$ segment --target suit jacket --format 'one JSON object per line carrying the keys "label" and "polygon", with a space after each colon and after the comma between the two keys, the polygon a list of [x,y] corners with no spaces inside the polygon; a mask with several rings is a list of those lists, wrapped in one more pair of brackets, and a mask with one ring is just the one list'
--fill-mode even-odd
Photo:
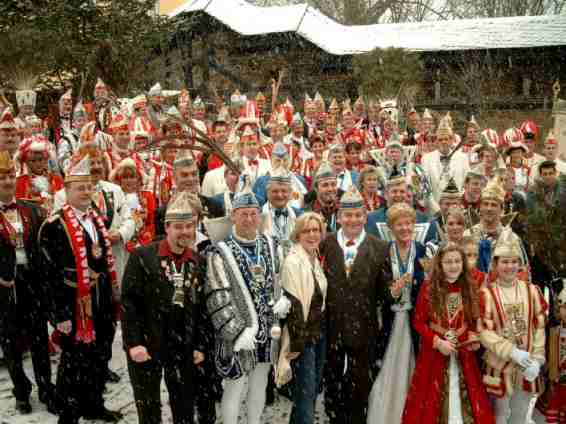
{"label": "suit jacket", "polygon": [[46,289],[41,276],[41,260],[37,243],[36,243],[38,231],[45,217],[43,209],[33,203],[20,200],[16,200],[16,206],[23,225],[23,240],[28,264],[24,272],[16,275],[16,249],[12,245],[7,237],[7,233],[0,228],[0,278],[6,282],[16,281],[16,298],[13,297],[13,288],[5,287],[0,284],[0,333],[13,325],[16,319],[21,318],[22,314],[16,314],[15,306],[17,301],[19,313],[23,311],[31,314],[32,318],[36,319],[45,312],[46,304]]}
{"label": "suit jacket", "polygon": [[[127,254],[126,245],[134,235],[135,231],[135,222],[132,216],[130,208],[126,202],[126,198],[124,193],[120,186],[106,181],[100,181],[99,184],[105,199],[107,211],[104,216],[106,226],[109,231],[119,231],[122,241],[113,245],[112,250],[115,260],[115,266],[119,282],[121,280],[127,259]],[[65,190],[63,189],[55,193],[53,212],[59,209],[65,204],[66,200]]]}
{"label": "suit jacket", "polygon": [[[436,149],[435,151],[427,153],[422,156],[421,165],[423,169],[430,179],[434,200],[438,202],[444,186],[449,180],[441,181],[442,171],[442,165],[440,159],[440,152]],[[450,160],[448,173],[455,181],[460,190],[463,190],[464,182],[466,176],[470,168],[468,156],[464,153],[460,151],[456,151],[452,156]]]}
{"label": "suit jacket", "polygon": [[[49,292],[49,315],[52,323],[57,324],[70,320],[74,326],[69,339],[74,339],[77,303],[77,280],[75,254],[68,235],[68,231],[64,222],[62,210],[58,210],[45,220],[40,229],[38,236],[44,262],[44,276]],[[106,259],[106,248],[103,242],[103,234],[96,228],[100,247],[102,248],[102,257],[97,259],[92,256],[92,241],[87,231],[83,229],[83,233],[87,255],[88,267],[99,275],[97,284],[91,287],[92,311],[96,340],[102,342],[111,340],[113,336],[113,298],[111,278]]]}
{"label": "suit jacket", "polygon": [[[161,357],[171,320],[169,318],[176,308],[172,301],[175,289],[172,283],[167,279],[163,264],[169,264],[170,259],[162,251],[159,246],[167,240],[161,240],[136,249],[132,252],[128,261],[123,281],[122,296],[123,313],[122,322],[124,348],[127,352],[130,348],[140,345],[145,346],[152,358],[157,359]],[[205,260],[197,253],[192,250],[185,260],[185,269],[184,306],[181,313],[183,334],[186,338],[187,353],[197,350],[207,352],[213,339],[213,330],[206,317],[202,288],[204,284],[205,268]]]}
{"label": "suit jacket", "polygon": [[337,240],[336,234],[330,234],[322,243],[320,247],[321,259],[328,283],[327,296],[328,340],[329,346],[343,346],[354,349],[369,349],[370,360],[374,359],[377,349],[380,324],[378,309],[390,296],[389,289],[391,278],[391,267],[389,261],[388,244],[368,234],[365,240],[360,244],[350,277],[346,275],[343,252]]}

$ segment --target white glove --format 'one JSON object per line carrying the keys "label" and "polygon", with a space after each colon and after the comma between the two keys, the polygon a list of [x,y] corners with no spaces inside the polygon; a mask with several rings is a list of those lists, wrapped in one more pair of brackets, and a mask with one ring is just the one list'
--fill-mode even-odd
{"label": "white glove", "polygon": [[515,347],[511,353],[511,358],[515,363],[524,368],[528,368],[531,364],[529,352],[519,349]]}
{"label": "white glove", "polygon": [[291,308],[291,303],[287,297],[283,295],[282,295],[273,307],[273,313],[279,317],[280,319],[284,319],[288,314]]}
{"label": "white glove", "polygon": [[540,372],[540,368],[541,366],[538,361],[531,361],[531,365],[526,368],[522,371],[522,373],[526,380],[530,382],[534,382],[538,376]]}
{"label": "white glove", "polygon": [[249,327],[244,329],[244,330],[236,340],[234,347],[234,352],[238,352],[242,350],[255,350],[255,332]]}
{"label": "white glove", "polygon": [[32,187],[38,192],[48,192],[49,188],[49,183],[48,179],[44,176],[37,176],[32,179]]}

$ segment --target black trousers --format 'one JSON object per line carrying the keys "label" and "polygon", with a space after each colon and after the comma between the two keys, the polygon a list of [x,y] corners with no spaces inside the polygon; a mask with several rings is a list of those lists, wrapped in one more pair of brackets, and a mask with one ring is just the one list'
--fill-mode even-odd
{"label": "black trousers", "polygon": [[40,398],[43,400],[53,395],[53,388],[51,382],[51,368],[48,347],[48,339],[47,318],[39,303],[25,289],[21,290],[18,284],[23,285],[20,281],[16,281],[17,292],[14,294],[14,288],[0,287],[0,298],[2,298],[0,314],[0,343],[11,380],[14,386],[13,393],[17,400],[27,400],[32,390],[32,385],[25,373],[23,367],[23,354],[27,344],[30,350],[34,374]]}
{"label": "black trousers", "polygon": [[351,349],[333,346],[328,350],[325,377],[325,408],[331,424],[366,424],[369,393],[371,389],[370,368],[367,349]]}
{"label": "black trousers", "polygon": [[174,424],[192,424],[194,413],[194,367],[192,363],[192,355],[176,355],[178,360],[157,361],[153,359],[142,363],[136,363],[128,357],[128,369],[133,390],[138,414],[139,424],[161,424],[161,416],[160,384],[163,374],[169,395],[169,400]]}
{"label": "black trousers", "polygon": [[89,344],[75,342],[73,332],[70,336],[61,335],[61,347],[62,351],[58,370],[56,387],[57,399],[60,406],[60,423],[76,423],[81,416],[85,416],[104,407],[104,401],[103,396],[107,363],[105,356],[107,339],[109,335],[105,338],[103,332],[97,332],[95,341]]}

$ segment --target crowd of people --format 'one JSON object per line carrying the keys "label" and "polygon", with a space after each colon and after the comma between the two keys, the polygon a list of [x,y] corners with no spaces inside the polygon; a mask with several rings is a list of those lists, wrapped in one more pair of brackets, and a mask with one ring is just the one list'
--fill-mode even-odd
{"label": "crowd of people", "polygon": [[[500,133],[470,118],[460,136],[449,113],[401,111],[360,97],[354,103],[307,96],[295,107],[289,99],[279,103],[275,82],[270,106],[262,92],[247,97],[236,90],[227,100],[216,95],[213,107],[183,91],[168,99],[159,84],[128,102],[118,102],[107,85],[99,78],[90,104],[74,98],[70,89],[60,97],[58,117],[40,118],[34,114],[37,94],[31,90],[16,91],[17,110],[4,99],[0,106],[0,345],[13,385],[17,412],[30,414],[32,385],[23,368],[23,353],[29,348],[40,401],[65,424],[77,424],[80,418],[119,422],[123,414],[104,407],[105,386],[120,378],[108,367],[118,324],[140,424],[161,423],[160,383],[164,377],[174,423],[238,424],[245,394],[248,424],[259,424],[267,402],[278,392],[292,399],[291,424],[314,424],[316,399],[324,392],[324,410],[332,424],[426,423],[483,424],[566,423],[566,213],[566,166],[551,130],[543,136],[531,120]],[[54,384],[49,355],[61,351]]]}

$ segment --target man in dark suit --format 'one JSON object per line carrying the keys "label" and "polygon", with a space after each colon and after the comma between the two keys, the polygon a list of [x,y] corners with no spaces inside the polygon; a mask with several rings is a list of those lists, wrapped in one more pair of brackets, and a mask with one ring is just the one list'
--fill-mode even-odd
{"label": "man in dark suit", "polygon": [[0,343],[9,373],[14,386],[13,392],[16,399],[16,409],[21,413],[30,413],[32,409],[29,400],[32,386],[23,369],[21,336],[26,334],[29,341],[36,383],[38,387],[40,401],[47,404],[49,410],[54,413],[54,388],[51,382],[51,370],[48,349],[48,339],[45,291],[40,279],[41,265],[40,256],[37,247],[37,233],[44,218],[44,214],[41,208],[30,203],[15,199],[16,173],[8,152],[0,152]]}
{"label": "man in dark suit", "polygon": [[389,286],[391,279],[388,249],[388,244],[366,233],[364,227],[367,220],[363,199],[355,187],[351,187],[341,198],[338,214],[338,219],[341,229],[327,237],[320,247],[321,256],[329,286],[327,296],[328,336],[328,347],[325,402],[326,410],[332,424],[365,424],[370,390],[378,370],[377,357],[380,326],[378,308],[390,297]]}
{"label": "man in dark suit", "polygon": [[193,213],[188,192],[180,192],[169,204],[165,218],[166,238],[136,250],[130,255],[123,282],[123,335],[130,377],[134,391],[140,424],[152,424],[161,422],[160,385],[163,371],[165,375],[174,424],[193,423],[195,390],[196,364],[203,362],[207,335],[213,335],[212,325],[207,326],[206,309],[202,297],[205,272],[205,261],[192,247],[196,237],[197,216]]}
{"label": "man in dark suit", "polygon": [[90,172],[90,156],[86,153],[75,166],[69,169],[65,178],[66,204],[46,220],[40,229],[38,238],[45,262],[45,280],[49,286],[50,310],[50,320],[61,335],[61,360],[58,371],[56,391],[59,404],[59,424],[78,424],[80,417],[117,423],[122,414],[105,409],[103,396],[107,366],[107,351],[113,337],[119,299],[119,289],[114,264],[111,241],[102,216],[90,206],[94,189]]}

